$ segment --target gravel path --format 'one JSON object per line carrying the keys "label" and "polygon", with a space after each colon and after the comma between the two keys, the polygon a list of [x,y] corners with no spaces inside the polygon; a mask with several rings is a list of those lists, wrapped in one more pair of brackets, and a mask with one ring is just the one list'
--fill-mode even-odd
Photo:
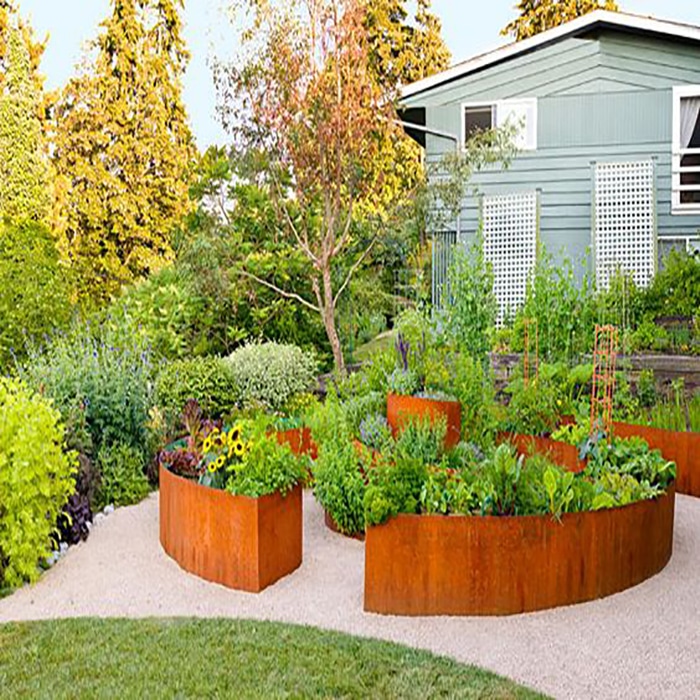
{"label": "gravel path", "polygon": [[158,502],[155,494],[139,506],[119,510],[96,528],[88,542],[72,549],[37,585],[25,588],[0,602],[0,622],[82,616],[119,617],[181,616],[254,618],[300,623],[404,643],[485,667],[559,698],[700,698],[700,500],[678,496],[674,555],[668,567],[658,576],[631,590],[597,602],[533,614],[502,618],[392,618],[363,613],[363,544],[332,533],[322,526],[322,513],[309,493],[305,495],[304,563],[298,571],[257,596],[228,590],[188,575],[163,553],[158,542]]}

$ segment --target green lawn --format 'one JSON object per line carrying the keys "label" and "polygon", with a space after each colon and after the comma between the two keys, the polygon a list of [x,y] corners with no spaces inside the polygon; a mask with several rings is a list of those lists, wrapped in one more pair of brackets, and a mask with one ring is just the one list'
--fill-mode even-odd
{"label": "green lawn", "polygon": [[357,347],[353,353],[353,362],[364,362],[370,359],[372,355],[380,351],[393,347],[396,341],[397,334],[396,331],[386,331],[367,343]]}
{"label": "green lawn", "polygon": [[229,620],[147,620],[141,621],[87,619],[66,621],[0,625],[0,697],[5,698],[209,698],[483,698],[487,699],[543,697],[487,672],[405,647],[306,628],[272,623]]}

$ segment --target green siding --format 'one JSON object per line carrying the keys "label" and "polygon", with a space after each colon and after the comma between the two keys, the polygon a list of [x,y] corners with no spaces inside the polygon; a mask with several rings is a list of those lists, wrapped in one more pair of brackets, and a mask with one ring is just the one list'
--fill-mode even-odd
{"label": "green siding", "polygon": [[[658,225],[660,237],[691,235],[700,232],[700,216],[671,216],[672,87],[683,84],[700,84],[700,46],[608,31],[593,39],[567,39],[405,100],[408,105],[426,107],[427,126],[459,136],[461,132],[461,105],[466,102],[492,101],[517,97],[538,97],[538,151],[519,154],[508,171],[495,167],[476,175],[473,181],[482,195],[503,194],[536,189],[541,191],[541,239],[555,255],[563,249],[574,259],[584,256],[591,242],[592,165],[596,162],[628,161],[655,158],[657,165]],[[472,195],[464,202],[461,220],[462,237],[469,238],[478,226],[478,201]],[[429,136],[426,148],[427,161],[433,161],[454,146],[447,140]]]}

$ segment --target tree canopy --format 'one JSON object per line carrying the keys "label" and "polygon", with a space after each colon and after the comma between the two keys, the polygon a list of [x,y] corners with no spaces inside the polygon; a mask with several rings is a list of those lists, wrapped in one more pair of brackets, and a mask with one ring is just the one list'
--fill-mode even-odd
{"label": "tree canopy", "polygon": [[59,178],[58,190],[64,195],[59,234],[62,247],[77,268],[83,294],[100,299],[114,293],[123,285],[160,268],[172,257],[171,236],[191,206],[188,196],[189,172],[195,150],[182,97],[182,79],[189,57],[182,37],[181,0],[111,0],[111,15],[101,24],[101,33],[92,47],[92,61],[87,61],[81,73],[69,82],[56,105],[53,161]]}
{"label": "tree canopy", "polygon": [[518,41],[529,38],[547,30],[554,28],[598,9],[603,9],[611,11],[618,11],[617,3],[613,0],[520,0],[517,8],[520,14],[517,18],[503,29],[502,34],[510,34]]}

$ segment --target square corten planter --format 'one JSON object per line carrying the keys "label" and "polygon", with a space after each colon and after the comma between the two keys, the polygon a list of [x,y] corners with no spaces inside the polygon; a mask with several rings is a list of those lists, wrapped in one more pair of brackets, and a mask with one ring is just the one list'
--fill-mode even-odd
{"label": "square corten planter", "polygon": [[284,496],[278,493],[256,498],[232,495],[227,492],[207,487],[174,474],[162,466],[160,472],[160,540],[164,550],[185,570],[202,578],[231,588],[257,593],[297,569],[302,563],[302,488],[298,486]]}

